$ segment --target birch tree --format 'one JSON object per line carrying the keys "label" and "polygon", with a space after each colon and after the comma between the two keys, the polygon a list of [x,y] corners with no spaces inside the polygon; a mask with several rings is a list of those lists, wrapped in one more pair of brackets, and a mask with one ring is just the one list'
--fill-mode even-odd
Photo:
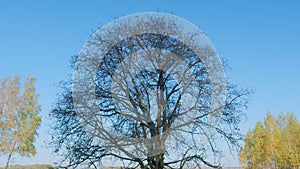
{"label": "birch tree", "polygon": [[34,144],[35,139],[37,134],[37,129],[40,125],[41,121],[41,116],[39,116],[39,112],[41,111],[41,107],[38,103],[39,94],[36,93],[35,88],[35,78],[29,77],[26,81],[23,86],[20,83],[20,77],[15,75],[12,79],[10,77],[1,79],[0,90],[0,152],[8,156],[7,162],[5,168],[7,168],[10,160],[14,152],[23,156],[30,156],[35,154],[36,150]]}
{"label": "birch tree", "polygon": [[260,168],[262,169],[266,168],[275,169],[287,168],[296,169],[300,167],[300,139],[300,124],[295,116],[291,113],[284,114],[280,114],[278,117],[274,117],[271,113],[267,113],[264,123],[258,122],[253,130],[248,132],[245,138],[245,144],[240,153],[240,160],[242,164],[243,168],[252,169]]}

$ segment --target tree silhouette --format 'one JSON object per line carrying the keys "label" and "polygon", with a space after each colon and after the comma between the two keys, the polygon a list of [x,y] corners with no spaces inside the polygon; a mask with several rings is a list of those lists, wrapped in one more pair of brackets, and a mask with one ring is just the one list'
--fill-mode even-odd
{"label": "tree silhouette", "polygon": [[176,19],[171,19],[166,15],[158,15],[158,17],[150,15],[140,20],[121,20],[100,30],[93,35],[79,56],[75,57],[73,63],[74,73],[71,81],[64,83],[64,91],[51,113],[56,118],[54,138],[52,142],[58,152],[64,152],[65,161],[69,161],[68,166],[76,166],[85,164],[96,167],[104,161],[110,158],[124,162],[124,166],[157,169],[168,168],[199,167],[203,165],[217,168],[221,166],[218,161],[213,161],[211,157],[219,157],[221,153],[217,146],[221,138],[226,141],[230,147],[238,146],[240,135],[236,129],[242,115],[241,109],[247,104],[245,97],[250,93],[245,90],[240,90],[224,81],[223,72],[223,67],[213,47],[208,43],[203,44],[195,43],[194,37],[204,36],[202,32],[188,31],[189,35],[181,28]]}

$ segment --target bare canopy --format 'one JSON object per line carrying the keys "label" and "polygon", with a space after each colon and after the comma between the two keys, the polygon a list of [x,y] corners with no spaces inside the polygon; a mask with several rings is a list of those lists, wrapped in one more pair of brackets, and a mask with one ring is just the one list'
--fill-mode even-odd
{"label": "bare canopy", "polygon": [[52,112],[56,119],[54,139],[52,144],[56,146],[56,151],[67,150],[64,156],[70,167],[85,164],[97,166],[103,161],[110,159],[122,161],[128,167],[136,167],[152,169],[194,167],[208,166],[217,168],[221,166],[213,157],[219,157],[221,154],[217,146],[218,138],[222,138],[227,141],[229,146],[237,145],[240,135],[236,130],[241,116],[241,108],[247,104],[245,98],[250,92],[236,89],[226,82],[222,64],[215,50],[206,37],[197,27],[182,19],[172,15],[157,13],[147,13],[134,15],[122,18],[111,23],[98,30],[90,39],[74,62],[74,72],[71,82],[71,86],[66,86],[63,95],[58,101]]}

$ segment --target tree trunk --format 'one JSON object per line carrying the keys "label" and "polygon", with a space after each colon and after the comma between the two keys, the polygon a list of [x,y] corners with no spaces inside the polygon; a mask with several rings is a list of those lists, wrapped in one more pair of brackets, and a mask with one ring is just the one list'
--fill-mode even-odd
{"label": "tree trunk", "polygon": [[164,161],[163,157],[164,159],[163,154],[159,154],[161,155],[157,155],[156,158],[155,163],[156,161],[155,169],[163,169],[164,167]]}
{"label": "tree trunk", "polygon": [[14,151],[16,144],[16,142],[15,142],[11,151],[9,154],[6,164],[5,169],[8,169],[9,163],[10,160]]}

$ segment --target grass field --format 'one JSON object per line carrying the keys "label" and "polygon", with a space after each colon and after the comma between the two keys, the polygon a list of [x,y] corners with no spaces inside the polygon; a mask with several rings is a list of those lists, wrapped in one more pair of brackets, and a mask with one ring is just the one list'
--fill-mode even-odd
{"label": "grass field", "polygon": [[[9,166],[8,169],[58,169],[50,165],[42,164],[44,165],[17,165]],[[1,168],[0,166],[0,169],[4,169],[3,167]]]}

